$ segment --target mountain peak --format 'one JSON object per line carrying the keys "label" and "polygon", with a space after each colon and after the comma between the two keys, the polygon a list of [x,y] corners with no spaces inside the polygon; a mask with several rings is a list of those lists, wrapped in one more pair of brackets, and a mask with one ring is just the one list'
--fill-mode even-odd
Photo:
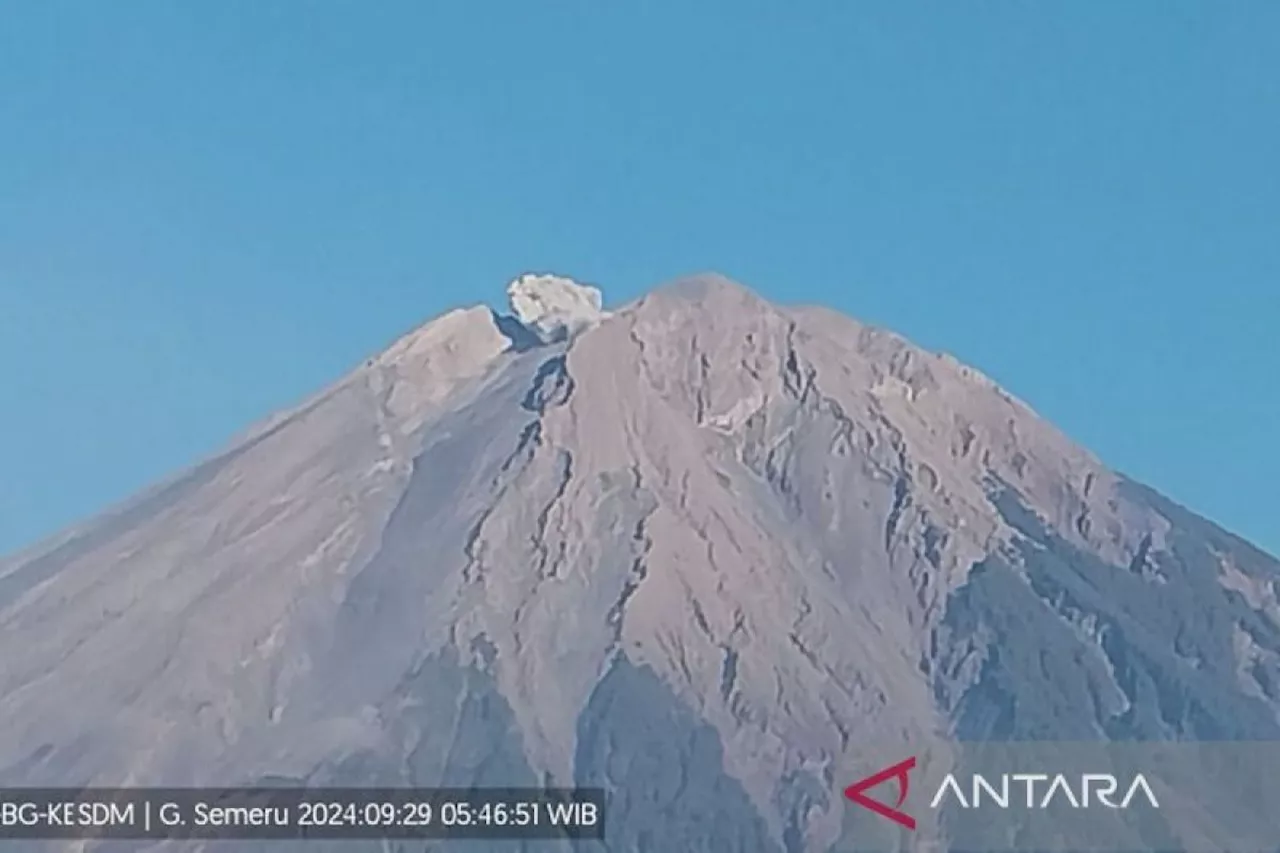
{"label": "mountain peak", "polygon": [[606,318],[599,289],[560,276],[537,273],[510,282],[511,317],[478,306],[451,311],[418,328],[330,388],[184,476],[39,551],[0,563],[0,623],[11,642],[0,662],[0,784],[248,784],[287,776],[317,787],[506,787],[544,781],[606,789],[610,802],[604,851],[655,849],[821,853],[850,846],[840,788],[898,749],[945,758],[954,740],[1280,738],[1280,563],[1120,476],[967,366],[829,310],[779,307],[719,274],[682,277]]}
{"label": "mountain peak", "polygon": [[652,290],[648,298],[659,300],[670,299],[684,300],[706,304],[712,302],[726,302],[743,305],[755,303],[762,305],[767,304],[763,298],[749,287],[721,273],[708,271],[678,277]]}

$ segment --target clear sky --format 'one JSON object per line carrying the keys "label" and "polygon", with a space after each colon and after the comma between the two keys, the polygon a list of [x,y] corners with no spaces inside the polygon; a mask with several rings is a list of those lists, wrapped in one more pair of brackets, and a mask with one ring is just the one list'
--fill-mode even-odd
{"label": "clear sky", "polygon": [[507,279],[526,269],[549,269],[598,282],[614,304],[678,274],[714,268],[779,301],[824,303],[975,363],[1119,469],[1280,552],[1280,49],[1280,2],[751,2],[324,2],[132,0],[120,3],[36,1],[5,4],[0,41],[0,552],[26,544],[208,453],[250,422],[317,389],[418,322],[459,303],[498,302]]}

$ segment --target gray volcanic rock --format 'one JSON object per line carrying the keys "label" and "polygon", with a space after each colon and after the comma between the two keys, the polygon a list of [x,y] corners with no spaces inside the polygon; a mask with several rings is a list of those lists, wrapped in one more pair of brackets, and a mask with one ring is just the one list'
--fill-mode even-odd
{"label": "gray volcanic rock", "polygon": [[[312,399],[248,433],[223,452],[128,505],[0,565],[0,784],[233,785],[282,776],[318,784],[603,785],[611,794],[606,843],[581,846],[606,851],[820,851],[852,849],[842,786],[904,752],[946,752],[957,739],[1280,739],[1280,563],[1117,474],[975,370],[823,309],[776,307],[722,277],[702,276],[671,284],[610,314],[573,282],[522,279],[511,288],[517,318],[541,343],[519,346],[487,308],[453,312],[423,327]],[[567,849],[566,845],[510,843],[492,849]]]}

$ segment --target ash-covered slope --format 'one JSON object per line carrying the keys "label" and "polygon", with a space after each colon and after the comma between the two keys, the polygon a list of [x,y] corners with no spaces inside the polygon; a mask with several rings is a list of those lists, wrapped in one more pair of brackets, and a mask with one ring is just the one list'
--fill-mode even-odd
{"label": "ash-covered slope", "polygon": [[609,314],[596,293],[557,277],[527,277],[512,285],[513,318],[471,308],[432,321],[307,403],[254,430],[224,453],[116,512],[0,566],[0,784],[237,784],[284,777],[317,784],[602,784],[610,793],[607,851],[832,851],[850,843],[842,786],[904,750],[945,752],[955,738],[1280,738],[1280,566],[1272,558],[1113,472],[974,370],[828,311],[776,307],[716,275],[678,282]]}

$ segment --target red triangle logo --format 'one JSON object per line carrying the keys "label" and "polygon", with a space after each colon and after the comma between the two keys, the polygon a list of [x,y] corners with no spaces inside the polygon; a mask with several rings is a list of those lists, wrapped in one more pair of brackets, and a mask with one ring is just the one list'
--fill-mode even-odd
{"label": "red triangle logo", "polygon": [[[844,794],[849,800],[910,830],[916,829],[917,823],[913,817],[900,810],[909,793],[909,772],[916,767],[916,757],[913,756],[863,779],[846,788]],[[867,796],[866,791],[894,778],[898,783],[898,797],[894,806],[890,806],[880,801]]]}

